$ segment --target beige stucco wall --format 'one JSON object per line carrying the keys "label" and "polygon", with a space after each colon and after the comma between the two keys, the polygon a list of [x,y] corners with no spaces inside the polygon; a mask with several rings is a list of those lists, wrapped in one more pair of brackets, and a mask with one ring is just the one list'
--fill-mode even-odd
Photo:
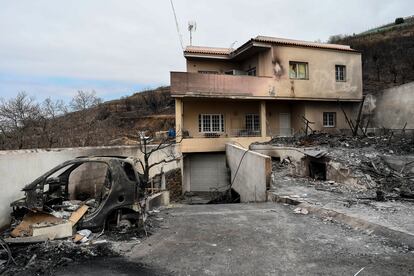
{"label": "beige stucco wall", "polygon": [[199,71],[216,71],[222,74],[223,74],[227,71],[235,69],[240,69],[241,71],[241,67],[240,65],[233,62],[231,62],[227,60],[223,60],[201,59],[187,59],[187,72],[196,73]]}
{"label": "beige stucco wall", "polygon": [[[349,125],[346,121],[345,116],[338,103],[334,102],[307,102],[304,104],[305,108],[305,118],[312,122],[316,123],[311,125],[311,129],[326,132],[337,132],[341,129],[349,129]],[[323,127],[323,112],[336,112],[336,128],[329,128]],[[348,117],[349,118],[355,120],[357,111],[358,103],[342,103],[342,106]],[[302,128],[304,125],[302,122]]]}
{"label": "beige stucco wall", "polygon": [[[337,102],[299,101],[274,101],[268,100],[266,103],[266,136],[273,136],[279,134],[280,122],[280,113],[289,113],[291,120],[291,128],[293,128],[295,133],[304,128],[304,124],[301,118],[304,117],[315,124],[310,125],[312,129],[316,130],[329,132],[349,128],[344,115]],[[260,115],[260,101],[252,100],[233,100],[207,99],[183,99],[183,122],[179,124],[188,132],[190,137],[195,138],[203,138],[204,134],[199,132],[198,123],[198,118],[199,114],[223,114],[225,122],[225,133],[220,135],[224,138],[234,136],[233,134],[237,133],[237,129],[245,129],[245,118],[246,114],[256,114]],[[323,112],[336,112],[336,128],[323,128]],[[355,119],[358,103],[341,103],[349,118]]]}
{"label": "beige stucco wall", "polygon": [[[278,60],[282,69],[282,74],[279,79],[275,84],[276,93],[280,95],[303,97],[308,97],[312,95],[320,97],[332,97],[334,94],[336,98],[357,98],[362,96],[362,76],[361,55],[357,53],[340,51],[314,49],[310,48],[287,47],[273,46],[273,59]],[[294,80],[289,78],[289,61],[308,62],[309,80]],[[335,65],[346,65],[347,82],[337,82],[335,78]],[[264,60],[267,74],[272,71],[273,65],[271,59]]]}
{"label": "beige stucco wall", "polygon": [[225,132],[221,137],[227,137],[226,134],[230,134],[232,130],[245,128],[245,114],[260,114],[260,101],[241,101],[219,100],[195,100],[183,99],[183,129],[189,132],[190,137],[204,137],[205,134],[199,133],[198,122],[198,118],[199,114],[223,114],[225,122]]}
{"label": "beige stucco wall", "polygon": [[[257,68],[257,75],[270,78],[262,78],[259,82],[251,79],[248,85],[245,83],[249,81],[246,76],[218,76],[203,80],[203,82],[210,82],[211,86],[204,84],[199,89],[190,82],[197,81],[194,76],[187,76],[171,75],[175,78],[183,78],[176,82],[172,81],[172,89],[173,93],[197,92],[202,93],[217,93],[224,92],[228,94],[240,92],[252,97],[311,98],[350,99],[362,99],[362,69],[360,53],[312,48],[301,47],[273,46],[273,48],[236,63],[224,60],[192,59],[187,61],[187,72],[193,73],[199,70],[215,70],[221,72],[232,69],[242,69],[247,70],[249,66]],[[308,62],[309,80],[295,80],[289,78],[289,61]],[[335,77],[335,68],[337,64],[346,66],[346,82],[336,82]],[[275,62],[279,63],[281,70],[278,74],[274,73]],[[239,78],[234,83],[231,78]]]}

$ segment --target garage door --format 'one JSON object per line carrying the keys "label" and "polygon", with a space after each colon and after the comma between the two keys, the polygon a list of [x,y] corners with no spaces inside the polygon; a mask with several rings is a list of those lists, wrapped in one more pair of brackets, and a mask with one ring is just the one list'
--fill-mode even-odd
{"label": "garage door", "polygon": [[190,166],[190,187],[191,191],[210,191],[218,189],[219,190],[226,190],[228,187],[228,175],[226,165],[226,157],[224,153],[204,153],[202,154],[192,154],[189,156],[190,160],[189,164]]}

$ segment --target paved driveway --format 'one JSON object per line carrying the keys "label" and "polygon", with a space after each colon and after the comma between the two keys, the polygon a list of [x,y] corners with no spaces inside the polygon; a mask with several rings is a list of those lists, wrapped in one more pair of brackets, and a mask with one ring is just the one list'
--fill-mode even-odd
{"label": "paved driveway", "polygon": [[122,259],[114,259],[111,266],[111,260],[97,260],[67,268],[58,275],[72,275],[80,273],[94,275],[108,275],[116,271],[122,275],[162,275],[166,274],[177,275],[353,275],[363,268],[359,275],[414,275],[414,253],[388,245],[387,241],[331,222],[325,222],[310,215],[298,215],[293,213],[292,207],[269,203],[262,204],[241,204],[184,206],[162,211],[160,215],[163,221],[163,227],[131,251]]}

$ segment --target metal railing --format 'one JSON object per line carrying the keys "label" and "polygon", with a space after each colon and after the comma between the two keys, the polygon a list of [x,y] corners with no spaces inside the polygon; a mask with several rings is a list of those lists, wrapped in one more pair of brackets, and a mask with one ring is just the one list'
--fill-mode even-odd
{"label": "metal railing", "polygon": [[241,129],[231,129],[229,135],[229,137],[260,137],[261,135],[261,131],[259,130]]}

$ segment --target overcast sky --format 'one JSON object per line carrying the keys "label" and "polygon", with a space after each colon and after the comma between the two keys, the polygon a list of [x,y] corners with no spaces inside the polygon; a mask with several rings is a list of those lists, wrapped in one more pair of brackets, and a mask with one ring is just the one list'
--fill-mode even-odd
{"label": "overcast sky", "polygon": [[[48,96],[67,100],[78,90],[95,90],[102,98],[109,99],[118,98],[140,90],[169,84],[169,71],[185,71],[184,61],[169,0],[59,0],[0,0],[0,96],[6,98],[14,96],[21,91],[25,91],[40,100]],[[281,0],[173,0],[184,42],[188,44],[187,22],[194,19],[197,23],[197,29],[194,35],[193,45],[228,47],[237,40],[236,47],[258,34],[314,41],[319,39],[325,42],[332,34],[348,34],[357,33],[373,27],[393,21],[397,17],[404,17],[414,14],[414,0],[349,0],[345,1],[325,0],[316,1],[304,0],[288,1]]]}

